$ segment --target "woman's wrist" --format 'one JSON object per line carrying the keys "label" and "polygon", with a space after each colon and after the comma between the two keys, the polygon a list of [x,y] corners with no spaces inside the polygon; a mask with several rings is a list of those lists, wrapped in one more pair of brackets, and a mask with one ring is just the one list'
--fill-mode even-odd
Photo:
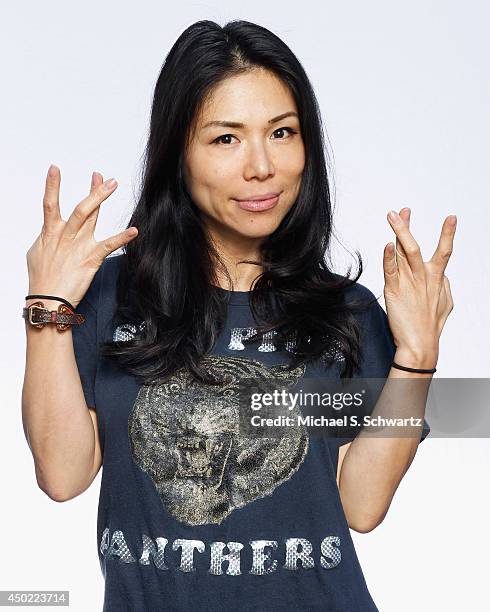
{"label": "woman's wrist", "polygon": [[43,298],[30,298],[25,300],[25,306],[27,307],[32,304],[40,301],[43,302],[45,308],[47,308],[50,310],[57,310],[59,305],[63,302],[60,302],[62,301]]}
{"label": "woman's wrist", "polygon": [[438,359],[438,351],[434,350],[416,352],[411,349],[401,347],[397,347],[393,361],[402,366],[418,369],[431,369],[436,367]]}

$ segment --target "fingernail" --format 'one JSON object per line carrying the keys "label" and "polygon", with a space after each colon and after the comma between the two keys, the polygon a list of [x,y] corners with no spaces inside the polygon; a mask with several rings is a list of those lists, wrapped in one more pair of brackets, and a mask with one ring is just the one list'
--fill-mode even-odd
{"label": "fingernail", "polygon": [[109,179],[107,179],[103,184],[105,190],[108,191],[112,189],[116,184],[116,180],[113,178]]}
{"label": "fingernail", "polygon": [[457,221],[457,219],[456,215],[450,215],[449,220],[449,224],[453,226],[456,225]]}
{"label": "fingernail", "polygon": [[48,174],[51,178],[52,177],[56,176],[56,166],[52,164],[51,164],[48,170]]}
{"label": "fingernail", "polygon": [[393,210],[390,210],[388,214],[390,218],[393,222],[398,222],[398,221],[400,218],[397,212]]}

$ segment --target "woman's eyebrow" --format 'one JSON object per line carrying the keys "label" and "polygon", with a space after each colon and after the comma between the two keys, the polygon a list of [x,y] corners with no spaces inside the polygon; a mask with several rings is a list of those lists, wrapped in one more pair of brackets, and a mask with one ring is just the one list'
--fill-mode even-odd
{"label": "woman's eyebrow", "polygon": [[[203,129],[216,126],[220,127],[239,128],[244,128],[245,124],[239,122],[223,121],[210,121],[205,124],[201,129]],[[285,118],[292,116],[298,117],[297,113],[293,111],[289,111],[271,119],[268,122],[268,124],[273,124]]]}

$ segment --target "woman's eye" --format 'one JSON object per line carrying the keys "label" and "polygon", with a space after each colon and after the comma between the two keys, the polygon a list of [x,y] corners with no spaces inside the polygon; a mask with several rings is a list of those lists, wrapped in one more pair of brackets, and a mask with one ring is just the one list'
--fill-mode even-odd
{"label": "woman's eye", "polygon": [[[220,136],[213,140],[213,144],[226,144],[224,145],[232,144],[232,142],[228,141],[225,142],[224,139],[234,138],[233,134],[225,134]],[[276,134],[278,133],[282,134],[286,132],[292,135],[297,133],[297,131],[291,128],[287,127],[282,127],[277,129],[272,133]],[[280,135],[280,137],[274,139],[288,139]]]}
{"label": "woman's eye", "polygon": [[213,141],[213,143],[220,144],[232,144],[229,142],[225,142],[221,143],[222,139],[228,138],[230,138],[234,137],[230,134],[226,134],[218,137]]}
{"label": "woman's eye", "polygon": [[[275,134],[278,132],[282,132],[286,131],[287,132],[291,135],[297,133],[294,129],[287,127],[281,127],[274,131],[274,135]],[[278,138],[281,139],[285,139],[283,138]]]}

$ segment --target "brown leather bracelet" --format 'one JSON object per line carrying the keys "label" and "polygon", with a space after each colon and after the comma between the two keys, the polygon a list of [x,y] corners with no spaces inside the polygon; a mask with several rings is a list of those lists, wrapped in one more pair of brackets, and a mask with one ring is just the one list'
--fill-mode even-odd
{"label": "brown leather bracelet", "polygon": [[43,301],[37,301],[23,308],[22,317],[33,326],[37,328],[42,328],[49,323],[54,323],[59,331],[65,331],[72,325],[81,325],[85,320],[84,314],[76,313],[70,308],[64,304],[60,304],[57,311],[55,310],[49,311],[44,305]]}

